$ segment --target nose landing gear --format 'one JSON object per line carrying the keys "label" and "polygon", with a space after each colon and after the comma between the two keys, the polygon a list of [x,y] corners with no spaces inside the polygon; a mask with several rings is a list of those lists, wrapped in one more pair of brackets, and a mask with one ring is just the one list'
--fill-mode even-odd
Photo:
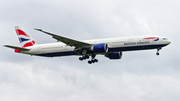
{"label": "nose landing gear", "polygon": [[159,52],[157,52],[156,55],[159,55]]}
{"label": "nose landing gear", "polygon": [[157,56],[160,55],[159,50],[163,49],[160,47],[158,48],[157,49],[157,53],[156,54]]}

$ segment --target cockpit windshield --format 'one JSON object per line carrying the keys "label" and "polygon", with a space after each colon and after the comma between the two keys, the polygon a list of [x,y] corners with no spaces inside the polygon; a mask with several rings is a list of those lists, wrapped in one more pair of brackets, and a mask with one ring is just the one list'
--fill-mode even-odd
{"label": "cockpit windshield", "polygon": [[167,38],[163,38],[163,40],[169,40]]}

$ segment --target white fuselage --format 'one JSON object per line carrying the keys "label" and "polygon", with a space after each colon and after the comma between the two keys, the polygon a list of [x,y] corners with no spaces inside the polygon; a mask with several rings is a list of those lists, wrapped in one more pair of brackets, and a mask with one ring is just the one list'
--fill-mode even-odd
{"label": "white fuselage", "polygon": [[[108,53],[115,52],[126,51],[141,50],[152,49],[156,49],[160,47],[163,47],[171,43],[167,39],[167,38],[158,36],[159,39],[158,40],[154,39],[146,39],[144,38],[153,37],[158,37],[156,36],[138,36],[136,37],[131,37],[113,38],[102,39],[86,40],[82,41],[90,44],[94,44],[105,43],[108,45]],[[79,55],[74,52],[75,47],[67,46],[66,44],[59,42],[55,43],[43,44],[37,44],[33,46],[29,47],[26,48],[28,49],[32,49],[29,51],[21,51],[20,53],[28,54],[32,55],[43,56],[49,57],[60,56],[77,55]],[[100,54],[108,54],[106,53],[97,53]],[[92,54],[92,52],[88,53],[86,54]],[[94,54],[96,54],[95,52]]]}

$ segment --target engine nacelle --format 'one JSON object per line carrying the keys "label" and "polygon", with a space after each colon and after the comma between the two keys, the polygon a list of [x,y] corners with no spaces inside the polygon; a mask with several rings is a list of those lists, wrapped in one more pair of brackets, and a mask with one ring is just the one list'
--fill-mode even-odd
{"label": "engine nacelle", "polygon": [[105,43],[99,43],[101,44],[96,44],[91,47],[91,50],[96,53],[101,53],[108,52],[108,45]]}
{"label": "engine nacelle", "polygon": [[113,52],[111,53],[105,55],[105,56],[110,59],[121,59],[122,56],[122,52]]}

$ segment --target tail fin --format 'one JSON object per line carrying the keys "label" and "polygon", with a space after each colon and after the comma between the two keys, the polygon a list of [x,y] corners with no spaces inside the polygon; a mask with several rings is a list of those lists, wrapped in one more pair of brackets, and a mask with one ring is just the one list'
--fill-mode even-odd
{"label": "tail fin", "polygon": [[35,45],[36,43],[31,37],[22,30],[19,26],[15,26],[15,30],[16,32],[22,47],[24,48],[27,47]]}

